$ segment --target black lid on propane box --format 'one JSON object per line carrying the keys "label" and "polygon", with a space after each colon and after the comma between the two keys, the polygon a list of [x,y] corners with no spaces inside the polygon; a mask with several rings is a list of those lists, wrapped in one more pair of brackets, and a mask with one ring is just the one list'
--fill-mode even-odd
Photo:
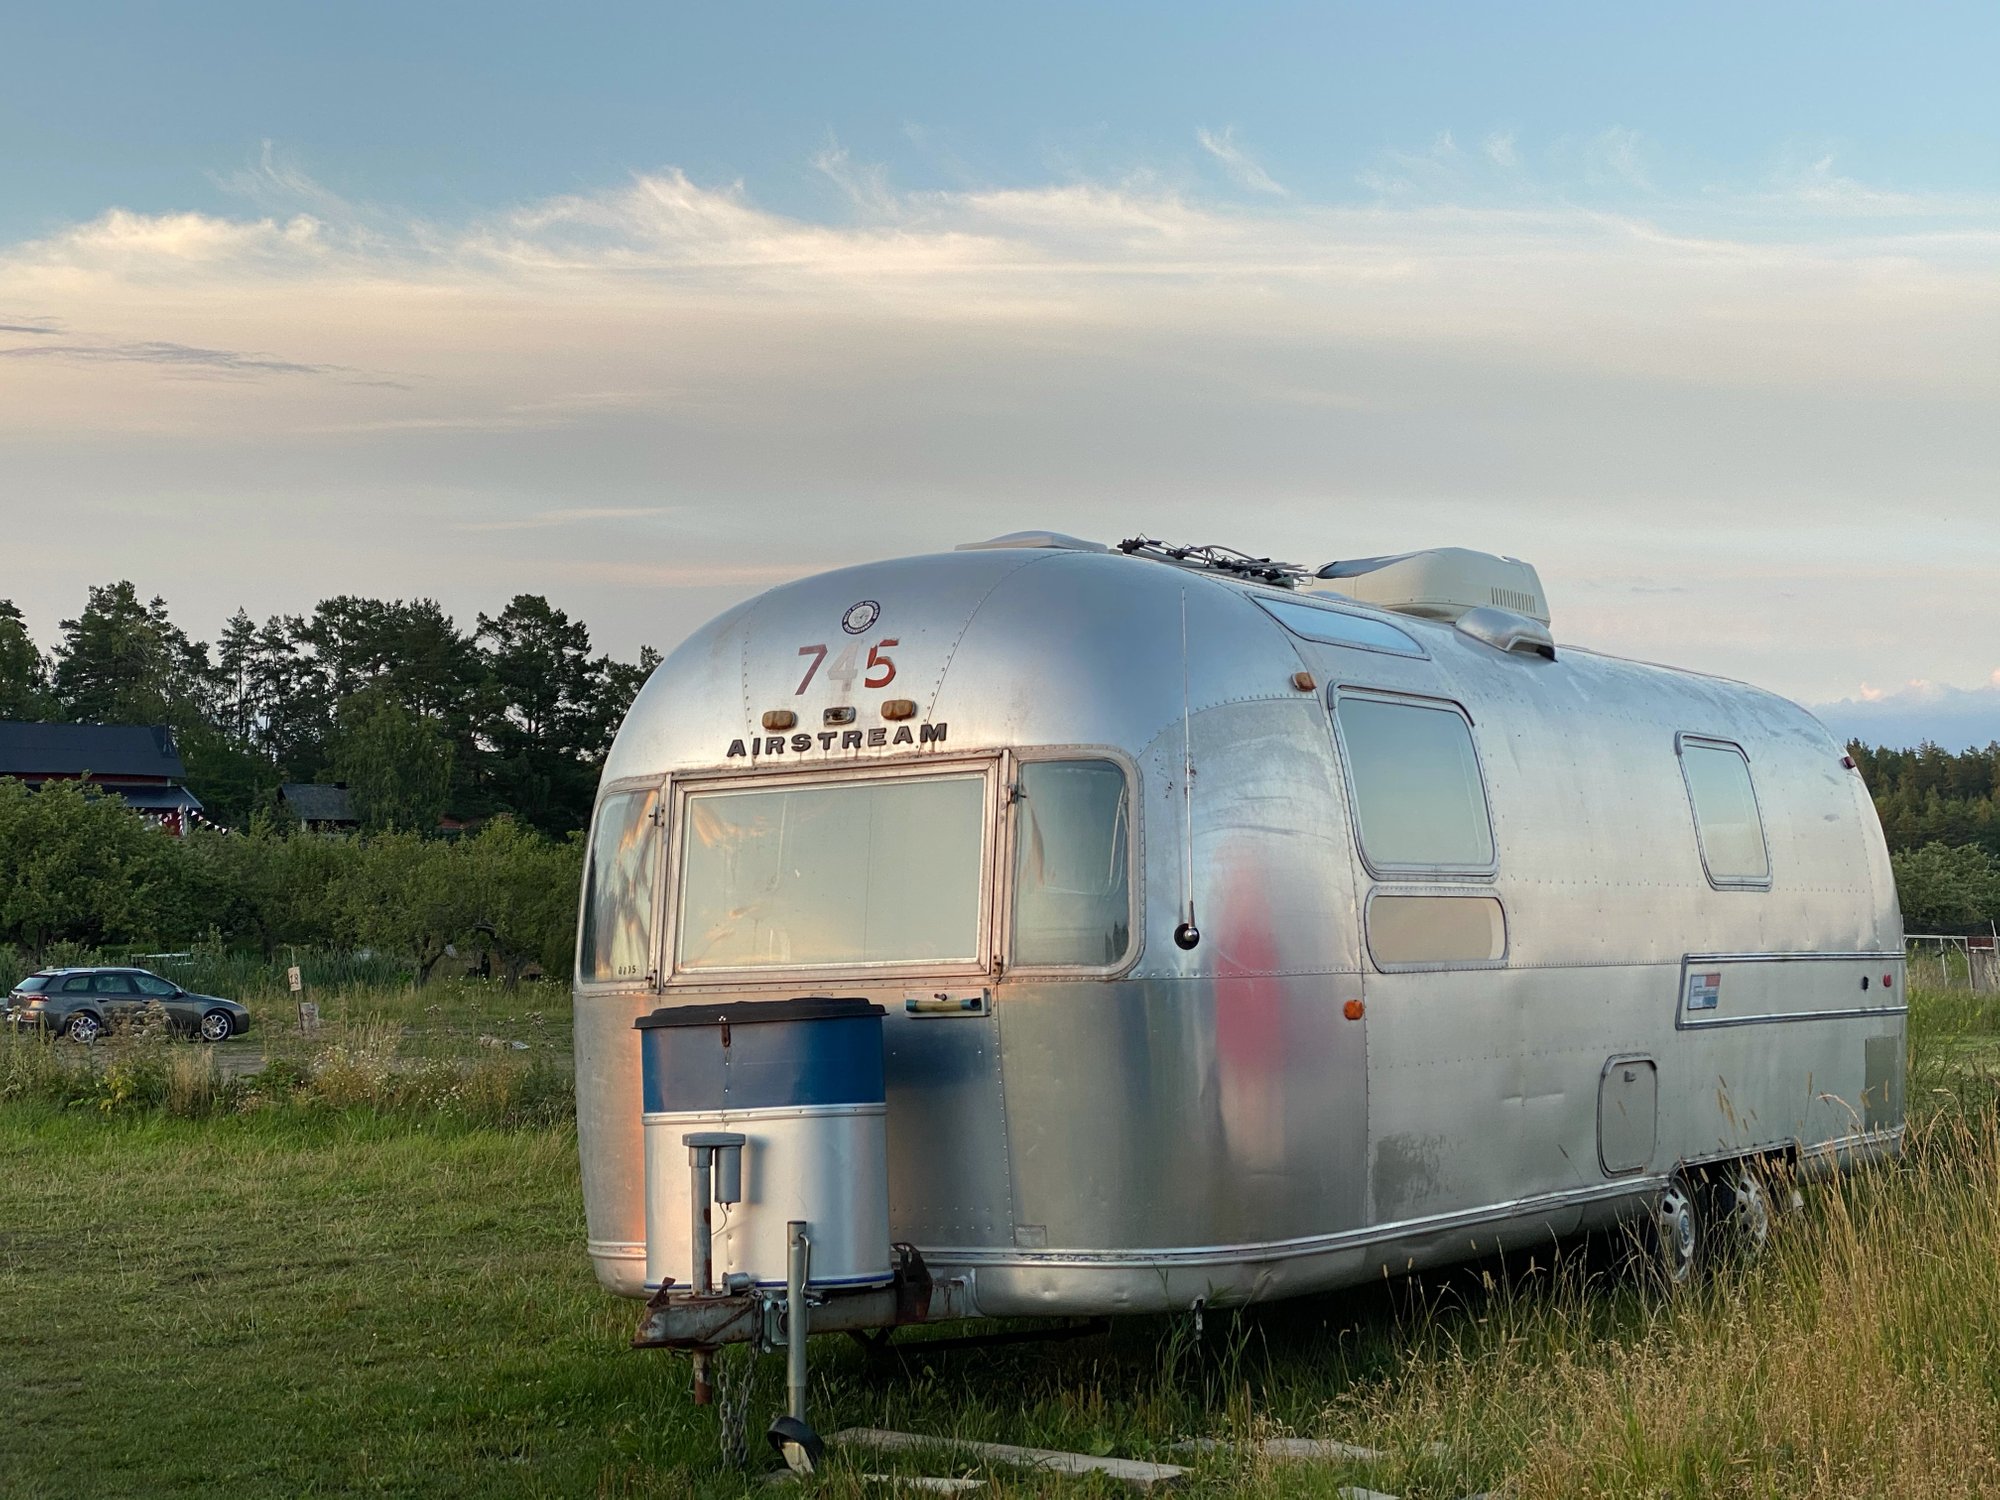
{"label": "black lid on propane box", "polygon": [[634,1021],[635,1028],[693,1027],[861,1018],[887,1015],[883,1007],[860,997],[808,996],[782,1000],[728,1002],[717,1004],[692,1004],[660,1008]]}

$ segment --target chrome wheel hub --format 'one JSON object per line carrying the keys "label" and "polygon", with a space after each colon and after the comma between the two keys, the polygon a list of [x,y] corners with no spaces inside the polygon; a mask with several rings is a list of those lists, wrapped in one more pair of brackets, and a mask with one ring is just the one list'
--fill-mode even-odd
{"label": "chrome wheel hub", "polygon": [[1683,1185],[1676,1181],[1663,1192],[1657,1212],[1658,1237],[1663,1271],[1671,1284],[1678,1285],[1690,1279],[1696,1259],[1698,1243],[1698,1225],[1692,1197]]}

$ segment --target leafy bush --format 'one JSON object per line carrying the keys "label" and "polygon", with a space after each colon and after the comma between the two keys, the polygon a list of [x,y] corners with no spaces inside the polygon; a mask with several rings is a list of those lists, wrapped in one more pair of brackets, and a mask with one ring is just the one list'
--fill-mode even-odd
{"label": "leafy bush", "polygon": [[1950,933],[1987,930],[1990,922],[2000,919],[2000,868],[1984,849],[1975,845],[1949,845],[1936,842],[1891,856],[1906,929],[1913,932]]}
{"label": "leafy bush", "polygon": [[245,836],[197,830],[186,839],[165,838],[116,799],[77,784],[53,784],[32,794],[17,780],[0,779],[0,934],[16,975],[38,964],[132,958],[162,947],[188,950],[200,960],[171,976],[195,989],[240,990],[251,966],[291,951],[369,953],[346,978],[375,983],[412,974],[422,984],[453,945],[489,951],[510,983],[537,966],[544,974],[567,975],[571,962],[582,849],[578,839],[552,840],[502,815],[471,837],[447,842],[394,832],[344,839],[256,826]]}

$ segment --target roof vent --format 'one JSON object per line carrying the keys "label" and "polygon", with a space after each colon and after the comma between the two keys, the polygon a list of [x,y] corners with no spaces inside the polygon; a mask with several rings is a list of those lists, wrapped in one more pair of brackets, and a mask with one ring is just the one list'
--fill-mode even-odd
{"label": "roof vent", "polygon": [[1453,547],[1327,564],[1314,576],[1329,583],[1333,591],[1384,609],[1454,623],[1470,609],[1503,609],[1547,626],[1551,617],[1535,567],[1519,560]]}
{"label": "roof vent", "polygon": [[1547,625],[1516,612],[1494,606],[1479,606],[1465,611],[1455,623],[1459,632],[1503,652],[1538,656],[1551,660],[1557,658],[1555,645]]}
{"label": "roof vent", "polygon": [[987,550],[1020,548],[1104,552],[1110,550],[1102,544],[1051,531],[1035,530],[1011,533],[981,541],[961,544],[953,550]]}

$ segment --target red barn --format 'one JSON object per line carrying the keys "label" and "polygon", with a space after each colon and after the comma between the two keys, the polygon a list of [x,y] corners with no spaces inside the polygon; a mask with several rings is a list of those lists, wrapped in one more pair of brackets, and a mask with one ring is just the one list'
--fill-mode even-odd
{"label": "red barn", "polygon": [[13,777],[35,788],[50,781],[83,780],[119,796],[126,804],[174,835],[183,835],[192,816],[203,806],[184,785],[186,770],[168,727],[0,721],[0,776]]}

